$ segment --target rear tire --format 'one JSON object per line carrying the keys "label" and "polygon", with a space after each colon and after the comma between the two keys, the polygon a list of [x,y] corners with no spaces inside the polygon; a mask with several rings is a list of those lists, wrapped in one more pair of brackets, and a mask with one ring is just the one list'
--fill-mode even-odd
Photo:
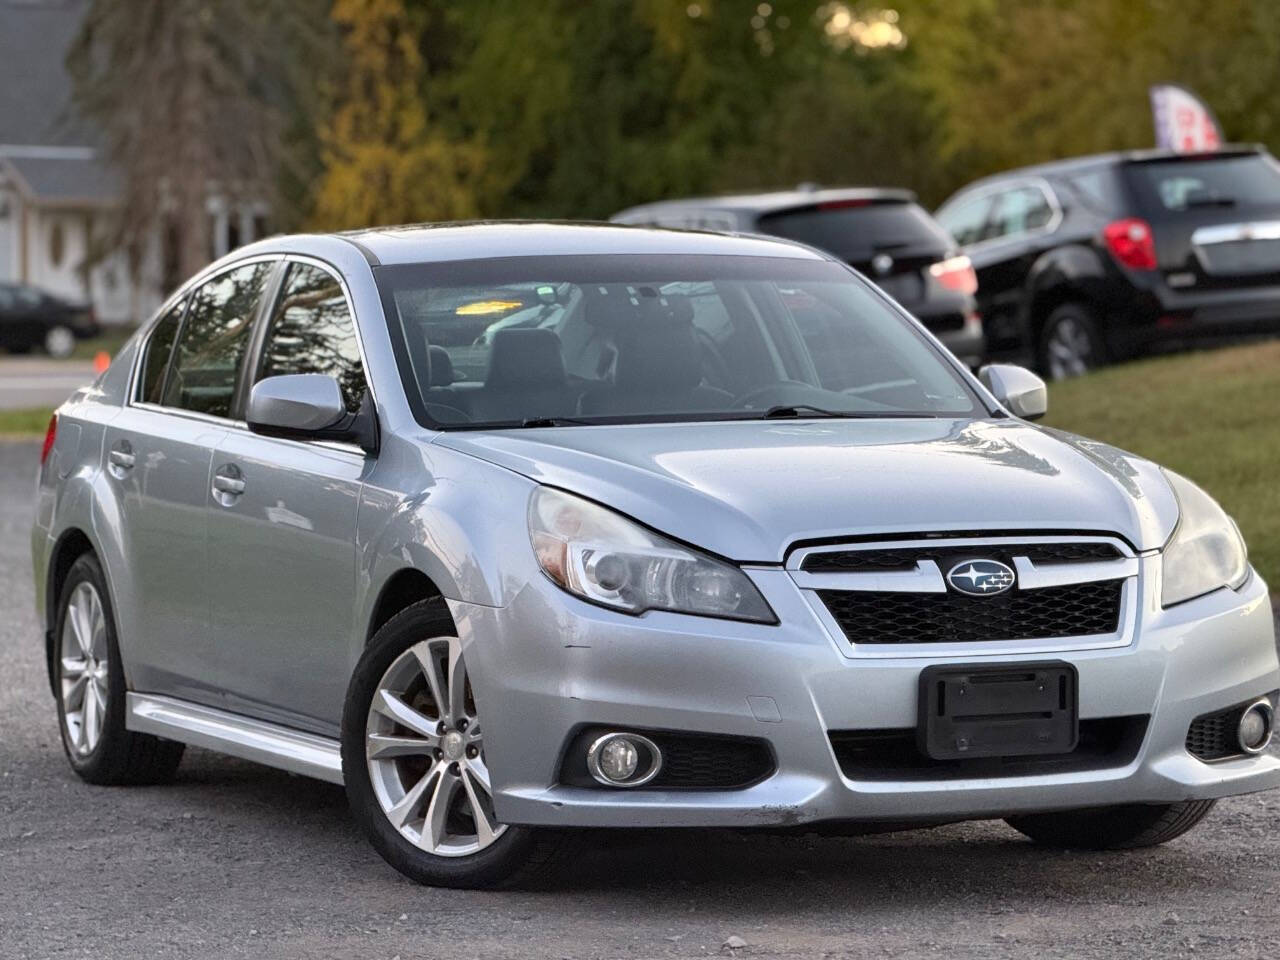
{"label": "rear tire", "polygon": [[1214,799],[1159,805],[1136,804],[1012,817],[1005,820],[1009,825],[1038,844],[1058,848],[1093,850],[1131,850],[1163,844],[1183,835],[1201,822],[1215,806]]}
{"label": "rear tire", "polygon": [[185,745],[125,729],[126,688],[110,597],[102,569],[95,555],[87,553],[77,559],[69,571],[59,597],[55,627],[55,687],[62,742],[72,769],[87,782],[100,785],[148,784],[170,781],[181,759]]}
{"label": "rear tire", "polygon": [[351,813],[375,849],[395,870],[424,885],[470,889],[523,885],[541,878],[572,850],[571,837],[552,831],[500,824],[492,812],[491,786],[484,760],[481,720],[465,671],[455,627],[442,599],[430,599],[413,604],[384,625],[372,639],[349,684],[342,725],[342,764]]}
{"label": "rear tire", "polygon": [[1101,327],[1094,310],[1081,303],[1072,302],[1061,305],[1051,312],[1041,332],[1038,360],[1041,369],[1051,380],[1062,380],[1082,375],[1105,365],[1109,358],[1107,346],[1101,332]]}

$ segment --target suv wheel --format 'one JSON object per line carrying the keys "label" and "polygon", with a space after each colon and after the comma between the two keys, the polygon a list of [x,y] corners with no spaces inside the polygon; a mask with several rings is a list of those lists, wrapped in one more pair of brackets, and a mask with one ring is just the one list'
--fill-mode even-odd
{"label": "suv wheel", "polygon": [[1106,345],[1101,335],[1096,317],[1090,309],[1079,303],[1070,303],[1059,306],[1051,313],[1042,330],[1039,359],[1041,367],[1054,381],[1082,375],[1105,364],[1107,357]]}
{"label": "suv wheel", "polygon": [[375,848],[395,869],[423,884],[463,888],[481,888],[517,882],[545,868],[566,846],[550,832],[501,824],[494,815],[490,777],[485,758],[483,727],[462,656],[461,643],[442,600],[425,600],[406,609],[378,631],[352,677],[344,710],[342,744],[344,780],[353,814]]}
{"label": "suv wheel", "polygon": [[1099,850],[1135,849],[1163,844],[1184,834],[1200,823],[1215,805],[1214,799],[1160,805],[1139,804],[1029,815],[1006,819],[1009,825],[1039,844],[1061,848]]}
{"label": "suv wheel", "polygon": [[102,785],[162,782],[172,777],[185,750],[182,744],[125,729],[125,682],[108,592],[100,563],[92,554],[84,554],[73,563],[61,591],[55,624],[57,699],[63,746],[74,771],[86,781]]}

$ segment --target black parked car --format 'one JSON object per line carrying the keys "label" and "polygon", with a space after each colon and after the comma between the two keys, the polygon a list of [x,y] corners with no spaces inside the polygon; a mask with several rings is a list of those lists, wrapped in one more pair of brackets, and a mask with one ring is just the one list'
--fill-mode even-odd
{"label": "black parked car", "polygon": [[938,219],[963,245],[978,273],[979,298],[990,349],[996,355],[1032,355],[1041,369],[1056,378],[1077,375],[1101,364],[1155,348],[1280,330],[1280,164],[1260,147],[1243,145],[1200,155],[1150,151],[1112,153],[1071,159],[1007,172],[975,182],[954,195],[937,212]]}
{"label": "black parked car", "polygon": [[97,336],[99,328],[91,307],[72,304],[29,285],[0,283],[0,348],[13,353],[26,353],[37,347],[54,357],[65,357],[73,351],[77,340]]}
{"label": "black parked car", "polygon": [[968,259],[958,252],[955,242],[917,202],[911,191],[879,188],[799,189],[791,191],[658,202],[630,208],[612,216],[614,222],[679,228],[769,234],[803,242],[838,256],[871,279],[932,331],[963,362],[976,367],[985,357],[983,326],[974,297],[977,282]]}

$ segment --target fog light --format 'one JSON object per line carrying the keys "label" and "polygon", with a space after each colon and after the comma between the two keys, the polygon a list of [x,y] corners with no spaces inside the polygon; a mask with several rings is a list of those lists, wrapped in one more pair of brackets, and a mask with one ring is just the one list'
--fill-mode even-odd
{"label": "fog light", "polygon": [[662,760],[658,747],[648,738],[635,734],[614,732],[598,737],[591,744],[587,753],[587,767],[593,778],[601,784],[614,787],[634,787],[649,782],[660,771]]}
{"label": "fog light", "polygon": [[1239,746],[1248,753],[1256,754],[1265,750],[1272,737],[1274,712],[1269,700],[1260,700],[1245,710],[1240,719],[1237,733]]}

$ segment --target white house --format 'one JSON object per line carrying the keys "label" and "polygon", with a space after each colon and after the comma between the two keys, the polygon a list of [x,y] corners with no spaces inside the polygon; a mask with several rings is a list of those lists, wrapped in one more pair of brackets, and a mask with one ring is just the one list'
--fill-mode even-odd
{"label": "white house", "polygon": [[[181,280],[159,234],[135,271],[122,253],[100,250],[121,202],[118,180],[102,159],[93,128],[75,118],[70,105],[70,81],[63,62],[87,7],[87,0],[0,0],[0,282],[26,282],[75,302],[92,303],[100,323],[138,323],[157,307],[167,291]],[[263,234],[266,209],[260,206],[231,207],[216,195],[208,201],[212,222],[211,250],[216,257]]]}

